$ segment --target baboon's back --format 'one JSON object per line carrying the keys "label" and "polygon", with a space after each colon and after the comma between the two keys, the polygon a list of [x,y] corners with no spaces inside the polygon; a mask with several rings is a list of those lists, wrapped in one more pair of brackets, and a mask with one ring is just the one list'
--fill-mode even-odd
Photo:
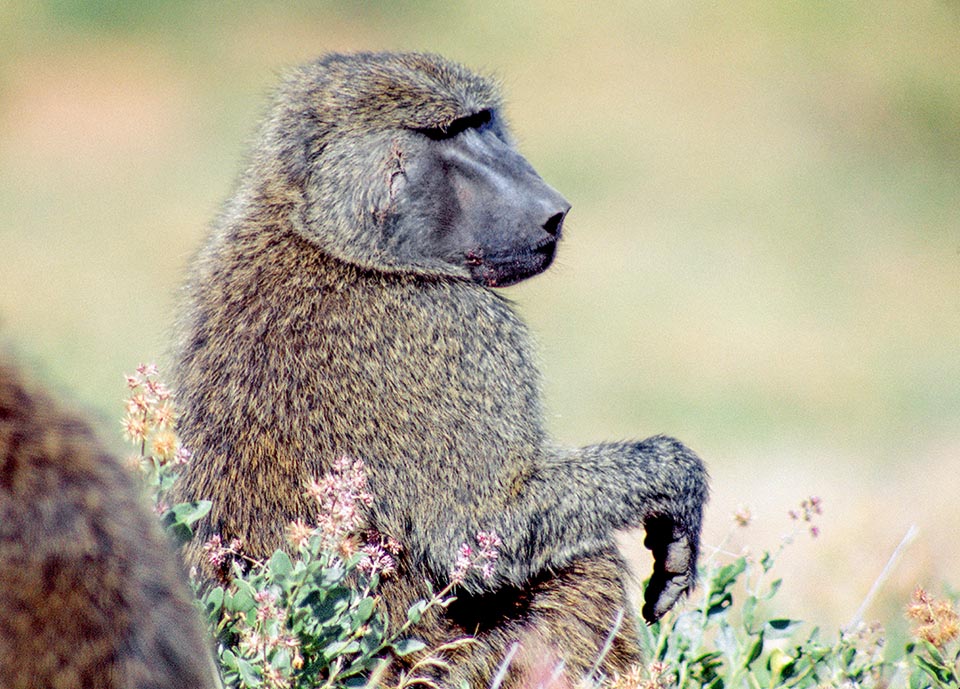
{"label": "baboon's back", "polygon": [[4,688],[22,689],[42,687],[95,689],[201,687],[217,686],[208,644],[173,552],[147,508],[131,474],[106,452],[85,423],[23,378],[13,366],[0,360],[0,678]]}

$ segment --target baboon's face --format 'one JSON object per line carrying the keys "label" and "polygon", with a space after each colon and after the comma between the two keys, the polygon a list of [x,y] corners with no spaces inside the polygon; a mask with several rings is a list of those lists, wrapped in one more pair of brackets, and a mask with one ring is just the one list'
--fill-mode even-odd
{"label": "baboon's face", "polygon": [[466,269],[474,281],[489,287],[507,286],[542,272],[552,263],[569,203],[543,180],[510,143],[494,111],[484,110],[458,119],[443,128],[412,128],[400,140],[400,165],[391,180],[392,214],[390,229],[396,246]]}

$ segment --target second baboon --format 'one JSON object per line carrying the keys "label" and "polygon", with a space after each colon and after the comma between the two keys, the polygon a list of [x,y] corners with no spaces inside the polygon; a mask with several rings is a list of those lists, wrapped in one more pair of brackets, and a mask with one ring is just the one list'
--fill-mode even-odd
{"label": "second baboon", "polygon": [[[435,55],[367,53],[327,56],[293,71],[279,88],[245,172],[195,262],[185,297],[176,367],[183,441],[195,454],[178,487],[180,499],[210,498],[215,502],[186,558],[212,576],[199,547],[206,538],[240,539],[247,553],[261,558],[283,544],[284,525],[311,512],[302,487],[343,455],[364,460],[375,500],[366,517],[371,528],[402,543],[397,573],[382,589],[391,620],[403,620],[408,604],[447,583],[458,547],[486,529],[502,538],[494,575],[468,577],[449,612],[417,631],[433,644],[467,633],[478,640],[459,654],[448,675],[434,678],[444,686],[486,687],[512,640],[523,638],[558,655],[574,680],[592,668],[623,606],[626,569],[612,541],[614,530],[644,526],[656,562],[642,613],[655,620],[692,586],[708,480],[701,460],[681,443],[662,436],[574,449],[557,446],[545,433],[539,375],[528,331],[507,301],[490,288],[514,284],[549,267],[570,205],[540,178],[516,150],[504,122],[500,98],[492,82]],[[609,674],[638,661],[636,630],[628,613],[600,667]]]}
{"label": "second baboon", "polygon": [[212,644],[202,626],[174,552],[147,508],[133,475],[105,450],[87,425],[0,357],[0,682],[6,689],[210,689],[220,686],[210,651]]}

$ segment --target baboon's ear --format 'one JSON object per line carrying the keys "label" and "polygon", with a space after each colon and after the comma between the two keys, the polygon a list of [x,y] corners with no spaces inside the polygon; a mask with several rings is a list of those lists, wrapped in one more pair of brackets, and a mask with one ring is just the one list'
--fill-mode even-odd
{"label": "baboon's ear", "polygon": [[290,125],[291,132],[289,139],[283,140],[278,161],[281,166],[284,176],[295,189],[305,189],[310,182],[310,178],[315,172],[319,165],[323,150],[323,146],[313,128],[315,124],[309,120],[301,120]]}
{"label": "baboon's ear", "polygon": [[318,166],[330,133],[335,127],[335,123],[330,121],[331,115],[323,111],[323,99],[311,91],[309,80],[298,72],[292,72],[275,92],[269,115],[262,123],[248,174],[260,179],[271,181],[275,178],[284,181],[276,183],[288,193],[293,189],[302,190],[309,184],[311,172]]}

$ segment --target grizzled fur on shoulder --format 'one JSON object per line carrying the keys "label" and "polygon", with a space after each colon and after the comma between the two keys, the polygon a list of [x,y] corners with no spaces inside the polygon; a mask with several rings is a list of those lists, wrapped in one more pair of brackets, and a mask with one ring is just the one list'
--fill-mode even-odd
{"label": "grizzled fur on shoulder", "polygon": [[24,379],[12,365],[0,359],[0,678],[8,689],[43,687],[54,689],[172,689],[176,687],[212,688],[219,685],[209,650],[212,641],[204,633],[175,554],[147,508],[132,475],[104,450],[87,425]]}
{"label": "grizzled fur on shoulder", "polygon": [[[370,527],[403,543],[397,574],[382,585],[390,620],[404,620],[407,605],[448,583],[458,546],[482,531],[496,531],[502,542],[494,576],[467,578],[454,606],[416,630],[432,645],[466,634],[477,637],[435,681],[444,686],[487,686],[511,641],[551,650],[575,680],[594,664],[626,600],[625,569],[612,542],[614,529],[644,526],[656,560],[643,614],[655,620],[692,585],[706,488],[706,470],[695,454],[670,437],[561,449],[545,434],[536,357],[526,328],[506,300],[490,289],[529,278],[550,266],[569,206],[514,149],[493,84],[435,55],[360,54],[324,57],[293,72],[279,89],[247,169],[196,261],[184,297],[176,372],[182,440],[195,454],[177,488],[180,499],[210,498],[214,505],[185,557],[213,577],[200,545],[213,535],[241,540],[247,554],[263,558],[282,545],[285,524],[311,515],[303,487],[343,455],[364,460],[374,501],[366,517]],[[639,660],[635,627],[628,613],[600,667],[609,674]],[[524,668],[516,667],[505,687],[519,682]]]}

